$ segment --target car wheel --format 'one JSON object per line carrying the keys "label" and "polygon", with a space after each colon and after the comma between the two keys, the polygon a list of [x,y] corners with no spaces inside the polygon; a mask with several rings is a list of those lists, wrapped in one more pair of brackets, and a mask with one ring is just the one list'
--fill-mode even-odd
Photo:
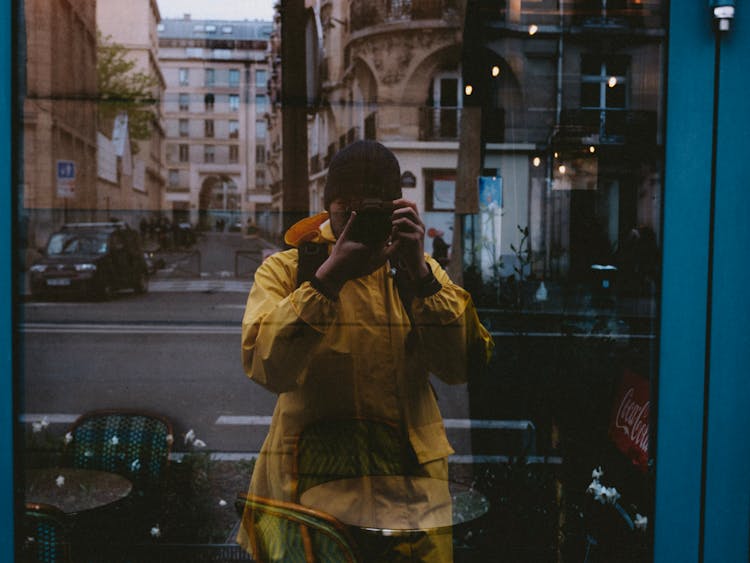
{"label": "car wheel", "polygon": [[134,289],[136,293],[141,294],[147,293],[148,289],[148,282],[149,284],[148,276],[146,271],[142,271],[139,275],[135,285]]}

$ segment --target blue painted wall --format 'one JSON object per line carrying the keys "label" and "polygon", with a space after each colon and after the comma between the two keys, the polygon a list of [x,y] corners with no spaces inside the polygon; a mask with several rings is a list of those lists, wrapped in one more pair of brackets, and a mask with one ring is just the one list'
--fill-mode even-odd
{"label": "blue painted wall", "polygon": [[746,58],[750,51],[750,6],[741,4],[731,31],[722,35],[717,45],[707,1],[672,2],[669,46],[664,236],[664,259],[658,416],[655,562],[660,563],[723,562],[748,562],[750,445],[744,434],[750,423],[750,387],[747,380],[750,363],[750,298],[745,261],[750,257],[750,190],[743,178],[750,153],[750,112],[744,98],[750,87]]}

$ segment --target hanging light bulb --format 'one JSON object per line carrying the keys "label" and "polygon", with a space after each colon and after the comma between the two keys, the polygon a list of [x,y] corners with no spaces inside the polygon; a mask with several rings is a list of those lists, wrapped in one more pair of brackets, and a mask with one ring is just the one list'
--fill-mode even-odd
{"label": "hanging light bulb", "polygon": [[567,169],[565,168],[567,167],[563,164],[562,164],[558,167],[558,172],[559,170],[560,174],[565,174]]}
{"label": "hanging light bulb", "polygon": [[608,85],[610,88],[614,88],[617,85],[618,81],[616,77],[615,76],[611,76],[608,80]]}
{"label": "hanging light bulb", "polygon": [[493,65],[491,69],[491,73],[492,77],[496,77],[499,76],[500,72],[500,67],[497,65]]}
{"label": "hanging light bulb", "polygon": [[535,24],[531,24],[528,29],[528,32],[530,36],[531,36],[535,35],[538,31],[539,29],[537,25]]}
{"label": "hanging light bulb", "polygon": [[541,163],[541,161],[540,157],[536,156],[535,156],[532,161],[533,166],[535,167],[539,167]]}
{"label": "hanging light bulb", "polygon": [[594,152],[595,154],[596,150],[595,146],[591,145],[590,147],[589,145],[589,152],[593,154]]}
{"label": "hanging light bulb", "polygon": [[473,92],[473,86],[470,84],[466,84],[464,90],[466,96],[471,96]]}

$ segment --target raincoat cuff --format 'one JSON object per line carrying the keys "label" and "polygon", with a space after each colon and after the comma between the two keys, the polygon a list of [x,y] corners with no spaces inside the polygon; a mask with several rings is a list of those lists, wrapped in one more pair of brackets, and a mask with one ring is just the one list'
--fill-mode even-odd
{"label": "raincoat cuff", "polygon": [[470,301],[470,296],[466,291],[453,284],[447,286],[443,285],[436,293],[425,297],[416,297],[413,302],[413,309],[414,321],[419,325],[445,325],[453,323],[462,317]]}
{"label": "raincoat cuff", "polygon": [[319,332],[324,333],[330,328],[336,318],[338,309],[337,302],[330,299],[313,287],[309,281],[305,281],[290,297],[290,302],[293,309],[297,316],[307,324]]}

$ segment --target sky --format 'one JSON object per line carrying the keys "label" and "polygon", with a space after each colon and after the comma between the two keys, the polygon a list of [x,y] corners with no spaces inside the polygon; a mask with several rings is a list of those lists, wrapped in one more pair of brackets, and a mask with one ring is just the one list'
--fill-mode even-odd
{"label": "sky", "polygon": [[184,13],[189,13],[193,19],[222,19],[226,20],[261,19],[270,21],[273,17],[273,7],[275,0],[157,0],[162,18],[182,18]]}

